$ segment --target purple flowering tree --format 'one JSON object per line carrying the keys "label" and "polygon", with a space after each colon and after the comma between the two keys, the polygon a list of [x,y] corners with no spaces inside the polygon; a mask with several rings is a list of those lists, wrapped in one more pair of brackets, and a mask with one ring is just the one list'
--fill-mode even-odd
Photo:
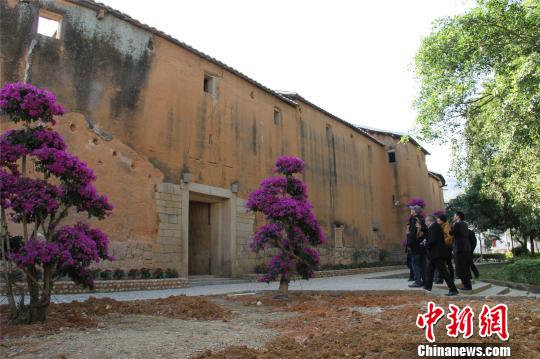
{"label": "purple flowering tree", "polygon": [[303,172],[304,162],[300,158],[284,156],[276,160],[274,171],[282,175],[267,178],[262,181],[259,188],[250,194],[247,203],[247,209],[256,212],[260,212],[264,215],[267,222],[257,230],[250,245],[251,249],[256,253],[271,248],[275,248],[275,253],[267,263],[267,272],[260,280],[267,282],[279,279],[280,283],[279,289],[283,296],[287,295],[289,282],[293,273],[297,273],[306,280],[312,277],[315,269],[319,263],[319,253],[314,247],[325,242],[325,238],[317,220],[312,211],[312,206],[308,200],[306,185],[293,174]]}
{"label": "purple flowering tree", "polygon": [[[108,255],[108,238],[102,231],[90,227],[87,223],[79,222],[72,225],[60,225],[69,213],[84,212],[91,218],[103,219],[111,213],[113,207],[105,196],[98,194],[93,184],[96,178],[92,170],[82,161],[67,152],[67,147],[62,137],[51,128],[55,123],[54,117],[64,115],[65,109],[57,103],[53,93],[24,83],[7,83],[0,90],[0,114],[23,126],[3,132],[0,137],[0,205],[1,255],[4,278],[12,323],[28,323],[45,320],[47,307],[50,302],[54,281],[66,275],[79,285],[92,288],[94,283],[89,270],[91,263],[114,259]],[[25,300],[25,291],[13,278],[15,267],[23,272],[28,290],[29,300]],[[12,234],[8,221],[17,224],[11,226]],[[30,176],[30,165],[34,170]]]}
{"label": "purple flowering tree", "polygon": [[425,208],[426,203],[424,199],[417,197],[413,197],[408,201],[407,206],[420,206],[421,208]]}
{"label": "purple flowering tree", "polygon": [[437,218],[441,216],[442,215],[446,215],[446,211],[444,210],[438,210],[432,213],[434,214],[431,214]]}

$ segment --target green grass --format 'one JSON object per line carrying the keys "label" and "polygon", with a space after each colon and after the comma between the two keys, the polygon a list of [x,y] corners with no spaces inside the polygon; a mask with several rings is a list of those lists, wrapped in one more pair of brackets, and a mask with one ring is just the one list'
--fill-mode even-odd
{"label": "green grass", "polygon": [[529,258],[525,257],[516,259],[512,262],[508,263],[488,264],[478,266],[481,276],[481,278],[515,282],[518,283],[525,283],[529,284],[540,285],[540,257]]}

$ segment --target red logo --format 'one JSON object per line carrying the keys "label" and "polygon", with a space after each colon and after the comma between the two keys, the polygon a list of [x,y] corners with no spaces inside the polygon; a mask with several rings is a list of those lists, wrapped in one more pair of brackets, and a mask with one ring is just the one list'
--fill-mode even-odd
{"label": "red logo", "polygon": [[[499,304],[491,308],[487,305],[483,305],[482,310],[479,316],[479,335],[482,337],[489,337],[496,333],[501,340],[505,341],[509,339],[508,324],[508,308],[506,304]],[[465,339],[472,337],[474,329],[474,321],[473,323],[474,314],[473,310],[470,306],[466,306],[462,309],[453,304],[450,304],[447,316],[450,322],[446,327],[448,337],[458,337],[461,333]],[[421,329],[425,329],[425,337],[431,343],[435,341],[434,327],[440,319],[444,316],[445,310],[434,303],[430,301],[427,307],[427,313],[418,315],[416,322],[417,327]]]}
{"label": "red logo", "polygon": [[426,339],[430,342],[435,342],[434,327],[438,320],[444,316],[444,308],[436,306],[434,302],[428,302],[428,313],[421,315],[420,313],[417,318],[416,324],[420,329],[426,328]]}
{"label": "red logo", "polygon": [[463,338],[470,338],[473,334],[473,322],[474,312],[470,306],[466,306],[461,310],[455,304],[450,304],[449,307],[450,313],[446,316],[450,319],[450,323],[446,327],[447,331],[447,335],[451,337],[458,337],[459,333],[463,333]]}
{"label": "red logo", "polygon": [[497,334],[501,340],[505,341],[509,339],[508,324],[508,308],[506,304],[499,304],[491,308],[484,304],[481,313],[479,317],[479,335],[482,337],[488,337]]}

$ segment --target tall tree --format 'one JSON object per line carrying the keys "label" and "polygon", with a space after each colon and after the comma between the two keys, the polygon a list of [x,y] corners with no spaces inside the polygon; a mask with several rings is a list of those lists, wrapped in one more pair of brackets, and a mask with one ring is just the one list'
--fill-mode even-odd
{"label": "tall tree", "polygon": [[[11,311],[11,320],[17,323],[28,323],[45,320],[55,280],[63,276],[68,276],[76,283],[88,287],[93,287],[93,281],[88,267],[94,262],[113,259],[108,254],[108,238],[104,233],[82,221],[71,225],[59,226],[70,212],[86,213],[91,218],[103,219],[113,211],[106,196],[98,194],[93,184],[96,178],[93,172],[86,164],[67,152],[67,147],[62,137],[51,128],[55,123],[54,117],[64,114],[64,108],[57,103],[54,94],[25,83],[7,83],[0,90],[0,112],[16,123],[22,123],[22,127],[6,131],[0,137],[0,204],[1,256],[8,301]],[[11,276],[13,267],[17,267],[24,272],[30,301],[25,301],[25,290],[21,287],[19,303],[15,299],[14,283]],[[17,232],[11,233],[8,221],[20,224]],[[31,163],[36,171],[31,176],[29,169]]]}
{"label": "tall tree", "polygon": [[293,174],[303,172],[304,161],[296,157],[283,156],[276,160],[274,171],[282,175],[267,178],[262,181],[260,187],[249,195],[247,207],[251,211],[263,213],[267,223],[259,228],[252,239],[251,248],[255,253],[271,248],[276,252],[267,264],[267,273],[260,279],[263,281],[280,280],[279,289],[282,295],[286,297],[291,276],[297,273],[305,279],[311,278],[319,262],[319,253],[314,247],[323,243],[325,239],[322,231],[309,203],[305,184]]}
{"label": "tall tree", "polygon": [[455,150],[455,169],[462,179],[469,180],[478,176],[482,177],[485,185],[482,189],[485,193],[496,198],[503,207],[518,206],[536,212],[540,205],[540,104],[540,2],[536,0],[511,1],[499,0],[478,0],[475,6],[465,14],[439,20],[435,23],[432,33],[423,40],[415,59],[415,70],[421,86],[415,105],[418,111],[417,123],[420,135],[429,140],[451,141]]}

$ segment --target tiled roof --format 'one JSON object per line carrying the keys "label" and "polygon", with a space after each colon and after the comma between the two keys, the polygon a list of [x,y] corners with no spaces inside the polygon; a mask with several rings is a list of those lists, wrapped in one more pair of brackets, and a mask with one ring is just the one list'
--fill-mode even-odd
{"label": "tiled roof", "polygon": [[340,122],[366,137],[372,141],[382,146],[386,145],[372,136],[366,131],[361,128],[350,123],[338,117],[327,111],[307,100],[303,97],[297,93],[284,91],[276,91],[280,94],[289,98],[293,100],[298,100],[303,102],[339,122]]}
{"label": "tiled roof", "polygon": [[445,187],[446,185],[446,181],[443,175],[432,171],[428,171],[428,174],[433,177],[441,181],[442,183],[442,187]]}
{"label": "tiled roof", "polygon": [[400,139],[404,137],[408,137],[408,141],[412,143],[421,149],[425,154],[430,155],[430,153],[423,147],[413,138],[408,135],[408,134],[401,132],[384,130],[382,129],[378,129],[366,126],[360,126],[358,127],[370,133],[375,133],[377,134],[390,136],[397,139]]}
{"label": "tiled roof", "polygon": [[336,116],[316,105],[310,102],[296,93],[279,91],[275,91],[265,86],[237,70],[214,58],[167,34],[151,26],[144,24],[124,13],[99,2],[91,0],[66,0],[72,3],[86,7],[95,10],[103,10],[107,13],[111,14],[124,21],[150,32],[167,40],[226,70],[243,79],[264,91],[272,95],[282,101],[292,106],[297,106],[295,99],[300,100],[332,118],[342,123],[376,143],[382,146],[385,144],[369,134],[364,127],[358,127]]}

